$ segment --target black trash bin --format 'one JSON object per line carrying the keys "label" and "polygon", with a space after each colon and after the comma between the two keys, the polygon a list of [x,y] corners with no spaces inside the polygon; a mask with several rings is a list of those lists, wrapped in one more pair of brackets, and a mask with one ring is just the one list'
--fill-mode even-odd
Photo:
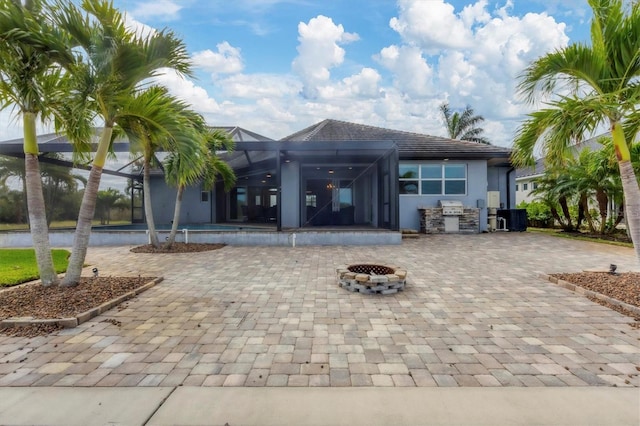
{"label": "black trash bin", "polygon": [[519,232],[523,232],[527,230],[527,214],[526,209],[498,209],[497,212],[497,217],[505,219],[506,223],[506,228],[510,231]]}

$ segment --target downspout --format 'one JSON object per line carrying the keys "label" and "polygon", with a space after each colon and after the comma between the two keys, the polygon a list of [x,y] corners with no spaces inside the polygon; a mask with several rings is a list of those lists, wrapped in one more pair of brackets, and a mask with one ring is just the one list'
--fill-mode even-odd
{"label": "downspout", "polygon": [[507,194],[506,195],[507,205],[507,209],[511,209],[511,205],[510,186],[510,174],[516,170],[513,166],[507,171],[506,178],[507,178],[506,187]]}

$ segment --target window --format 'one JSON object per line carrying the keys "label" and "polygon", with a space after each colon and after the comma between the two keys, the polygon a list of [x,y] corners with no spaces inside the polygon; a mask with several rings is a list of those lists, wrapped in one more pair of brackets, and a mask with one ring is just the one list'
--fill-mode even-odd
{"label": "window", "polygon": [[538,188],[538,183],[534,182],[532,185],[533,189],[534,190]]}
{"label": "window", "polygon": [[407,165],[399,164],[400,190],[400,194],[418,194],[418,177],[419,165]]}
{"label": "window", "polygon": [[209,202],[209,192],[207,191],[201,191],[201,202]]}
{"label": "window", "polygon": [[528,183],[524,183],[523,186],[523,191],[527,191],[528,189]]}
{"label": "window", "polygon": [[515,190],[516,192],[519,191],[519,186],[517,183],[515,186]]}
{"label": "window", "polygon": [[462,164],[424,164],[420,165],[404,164],[399,165],[400,185],[400,194],[446,195],[462,195],[466,194],[466,165]]}

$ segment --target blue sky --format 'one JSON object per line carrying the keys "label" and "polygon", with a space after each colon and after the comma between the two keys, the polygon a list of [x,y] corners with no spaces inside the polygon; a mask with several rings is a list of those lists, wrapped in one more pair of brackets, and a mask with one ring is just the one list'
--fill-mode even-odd
{"label": "blue sky", "polygon": [[[470,105],[485,118],[486,135],[496,145],[509,146],[518,124],[532,108],[519,100],[515,92],[516,77],[527,63],[545,53],[573,42],[588,40],[590,12],[586,0],[479,0],[475,2],[458,0],[211,0],[115,0],[114,5],[126,13],[131,27],[170,28],[184,39],[194,60],[196,79],[185,80],[169,72],[158,79],[175,94],[184,98],[213,125],[237,125],[275,139],[280,138],[327,118],[442,136],[446,134],[438,108],[445,101],[455,110]],[[21,136],[20,123],[8,119],[8,110],[0,113],[0,141]]]}

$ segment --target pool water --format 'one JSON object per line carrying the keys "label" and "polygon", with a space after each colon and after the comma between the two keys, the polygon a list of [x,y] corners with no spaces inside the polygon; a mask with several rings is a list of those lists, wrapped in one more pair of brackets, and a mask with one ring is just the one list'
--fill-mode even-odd
{"label": "pool water", "polygon": [[[182,231],[184,229],[192,230],[217,231],[254,231],[265,230],[265,228],[248,226],[234,225],[210,224],[187,224],[178,226],[178,231]],[[112,226],[108,225],[104,226],[94,226],[91,230],[102,230],[109,231],[114,230],[118,231],[141,230],[147,230],[148,228],[146,224],[131,224],[129,225],[116,225]],[[171,231],[171,225],[156,225],[156,231]]]}

